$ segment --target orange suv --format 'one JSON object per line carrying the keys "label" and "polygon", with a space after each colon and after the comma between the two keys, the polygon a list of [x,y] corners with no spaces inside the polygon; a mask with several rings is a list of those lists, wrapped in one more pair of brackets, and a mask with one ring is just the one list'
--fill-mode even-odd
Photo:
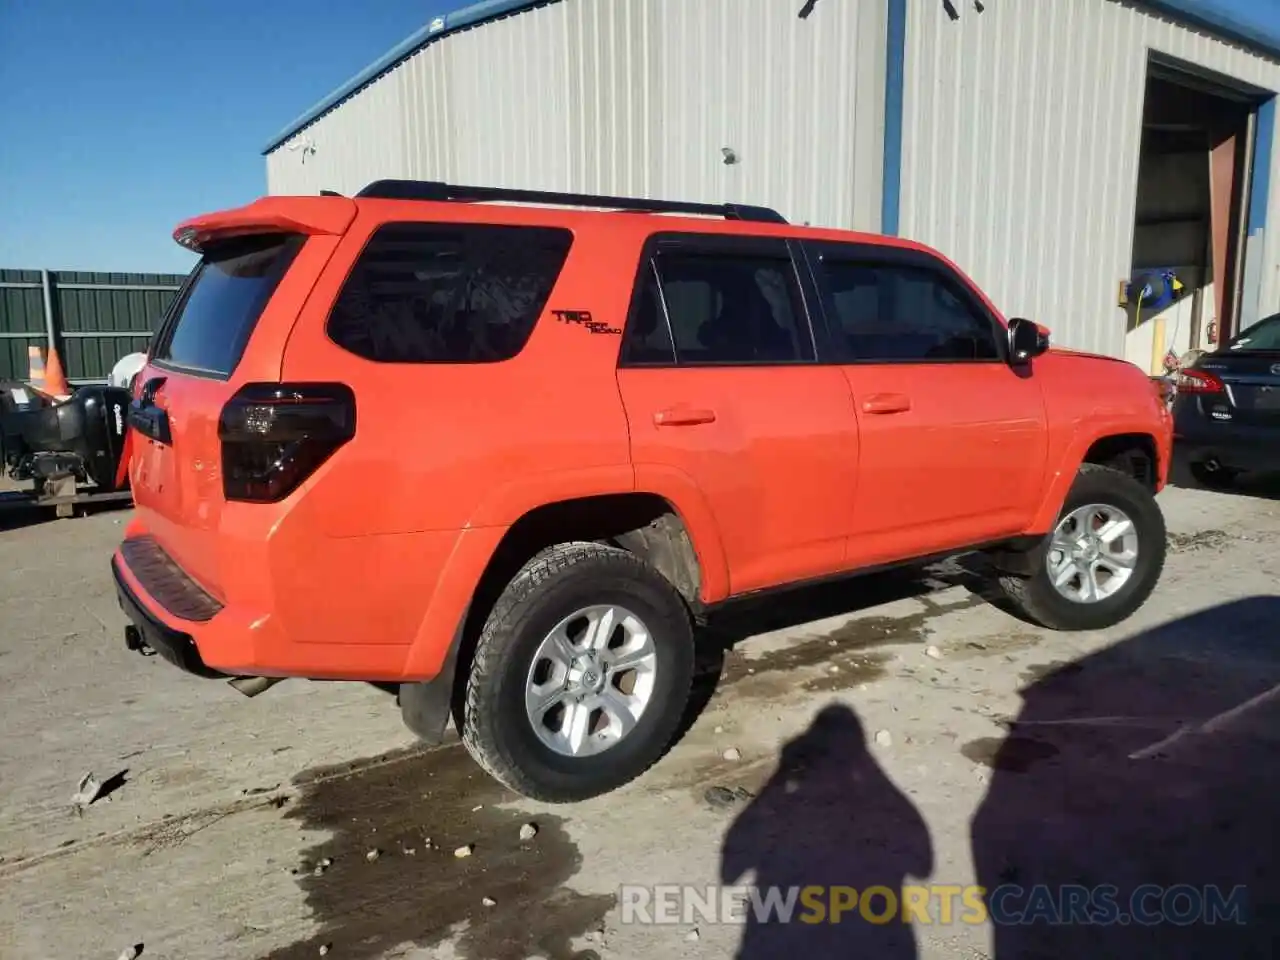
{"label": "orange suv", "polygon": [[1144,372],[1116,359],[1050,349],[1045,329],[1002,314],[953,264],[929,248],[893,238],[791,225],[768,209],[378,180],[355,196],[273,197],[183,223],[174,238],[202,256],[153,340],[131,404],[131,482],[137,509],[111,562],[132,648],[254,692],[285,676],[394,684],[406,724],[425,741],[439,741],[451,718],[477,762],[515,792],[563,803],[605,793],[640,775],[669,745],[690,692],[696,625],[727,599],[931,557],[987,550],[1013,605],[1049,629],[1098,629],[1123,621],[1148,598],[1163,568],[1166,530],[1154,496],[1166,483],[1172,434],[1168,410]]}

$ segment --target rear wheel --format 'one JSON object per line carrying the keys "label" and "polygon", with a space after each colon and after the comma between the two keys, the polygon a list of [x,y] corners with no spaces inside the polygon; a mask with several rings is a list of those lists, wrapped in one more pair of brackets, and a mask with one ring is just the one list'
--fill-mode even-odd
{"label": "rear wheel", "polygon": [[467,683],[461,738],[476,761],[496,779],[520,795],[548,802],[575,802],[608,792],[638,777],[658,759],[674,735],[690,694],[693,671],[693,629],[683,600],[667,580],[643,560],[624,550],[592,542],[557,545],[531,559],[504,590],[483,628]]}
{"label": "rear wheel", "polygon": [[1125,620],[1147,600],[1161,575],[1166,553],[1166,531],[1164,518],[1150,491],[1126,473],[1102,466],[1087,463],[1081,467],[1052,533],[1039,548],[1030,574],[1000,578],[1005,595],[1023,615],[1046,628],[1061,630],[1103,629]]}

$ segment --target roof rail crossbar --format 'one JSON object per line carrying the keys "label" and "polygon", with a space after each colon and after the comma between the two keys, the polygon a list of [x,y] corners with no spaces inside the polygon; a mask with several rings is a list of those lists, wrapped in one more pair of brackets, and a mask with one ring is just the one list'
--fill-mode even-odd
{"label": "roof rail crossbar", "polygon": [[437,181],[385,179],[370,183],[355,195],[359,198],[435,201],[476,202],[499,201],[582,207],[593,207],[635,212],[705,215],[744,221],[782,223],[788,222],[777,212],[769,208],[729,203],[711,204],[682,201],[672,201],[521,189],[456,185]]}

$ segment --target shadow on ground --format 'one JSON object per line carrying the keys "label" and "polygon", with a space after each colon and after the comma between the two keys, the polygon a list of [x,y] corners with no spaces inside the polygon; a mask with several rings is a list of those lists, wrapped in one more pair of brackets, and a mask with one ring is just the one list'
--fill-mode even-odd
{"label": "shadow on ground", "polygon": [[[36,506],[29,490],[0,490],[0,533],[37,525],[59,522],[54,506]],[[75,504],[75,517],[65,518],[64,522],[104,513],[119,513],[122,517],[132,504],[98,503]]]}
{"label": "shadow on ground", "polygon": [[[748,871],[754,871],[753,885],[763,892],[776,886],[782,894],[808,886],[849,887],[860,892],[878,885],[897,892],[909,878],[925,878],[932,870],[932,848],[926,825],[910,800],[894,786],[867,749],[865,733],[853,710],[834,704],[822,710],[807,731],[784,747],[777,771],[731,826],[722,851],[720,881],[730,886],[741,882]],[[797,900],[793,921],[787,924],[748,921],[738,956],[744,960],[771,960],[782,957],[869,957],[897,960],[916,956],[912,928],[899,922],[876,924],[860,922],[851,897],[848,912],[832,924],[830,912],[811,910],[812,904]]]}
{"label": "shadow on ground", "polygon": [[[1156,627],[1089,657],[1035,674],[1008,736],[964,744],[963,756],[993,768],[991,785],[973,819],[971,839],[979,883],[987,895],[953,902],[953,923],[992,918],[996,958],[1271,957],[1280,938],[1280,834],[1274,813],[1280,780],[1280,597],[1259,597],[1234,602]],[[728,884],[754,869],[756,885],[879,887],[899,891],[905,879],[931,872],[930,839],[911,802],[892,785],[866,746],[860,724],[847,707],[832,707],[784,750],[776,773],[730,828],[722,855],[722,880]],[[913,930],[901,922],[869,924],[852,908],[838,923],[771,922],[749,910],[738,957],[746,960],[793,955],[915,957]],[[942,917],[937,895],[927,903],[934,930]],[[885,898],[878,894],[873,915],[884,914]],[[928,882],[947,885],[958,878],[934,876]]]}
{"label": "shadow on ground", "polygon": [[[1164,625],[1050,673],[1023,691],[1023,706],[1007,738],[990,755],[994,778],[971,826],[979,882],[990,890],[989,904],[996,920],[996,959],[1023,957],[1271,957],[1280,938],[1280,838],[1275,816],[1280,774],[1280,597],[1257,597],[1226,604]],[[1076,921],[1053,926],[1052,918]]]}

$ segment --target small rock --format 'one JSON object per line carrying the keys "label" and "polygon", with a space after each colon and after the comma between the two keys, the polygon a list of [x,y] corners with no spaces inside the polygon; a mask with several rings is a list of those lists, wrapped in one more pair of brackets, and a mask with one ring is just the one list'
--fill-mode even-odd
{"label": "small rock", "polygon": [[122,950],[118,956],[118,960],[134,960],[141,954],[142,944],[135,944],[129,946]]}
{"label": "small rock", "polygon": [[405,855],[412,856],[416,854],[416,848],[409,848],[405,847],[407,848],[402,848],[402,851]]}
{"label": "small rock", "polygon": [[828,645],[831,647],[837,647],[839,642],[833,639],[828,641]]}
{"label": "small rock", "polygon": [[474,844],[469,844],[456,848],[453,855],[457,858],[465,858],[472,855],[474,848]]}
{"label": "small rock", "polygon": [[868,689],[867,684],[863,683],[858,685],[858,691],[865,691]]}
{"label": "small rock", "polygon": [[715,727],[713,732],[716,734],[723,734],[724,730],[723,726],[717,726]]}
{"label": "small rock", "polygon": [[536,836],[538,829],[536,825],[532,823],[525,823],[520,827],[519,836],[521,840],[529,840]]}
{"label": "small rock", "polygon": [[881,729],[875,735],[875,742],[882,747],[887,747],[891,746],[893,741],[891,733],[885,729]]}
{"label": "small rock", "polygon": [[331,858],[326,857],[321,859],[318,863],[322,868],[327,868],[332,865],[333,862]]}
{"label": "small rock", "polygon": [[700,938],[700,934],[699,929],[695,928],[686,935],[685,940],[687,942],[697,942]]}
{"label": "small rock", "polygon": [[472,808],[472,812],[477,812],[483,809],[483,805],[478,805]]}
{"label": "small rock", "polygon": [[942,653],[939,647],[935,645],[929,645],[925,651],[925,655],[930,658],[935,660],[942,659]]}
{"label": "small rock", "polygon": [[496,900],[490,897],[486,896],[482,898],[482,904],[487,907],[492,907],[496,905]]}
{"label": "small rock", "polygon": [[376,861],[380,856],[380,850],[375,848],[370,850],[366,854],[366,860],[370,862]]}
{"label": "small rock", "polygon": [[741,753],[739,749],[735,747],[730,747],[723,752],[723,758],[727,761],[736,761],[741,759]]}
{"label": "small rock", "polygon": [[433,849],[433,843],[432,838],[428,837],[424,837],[423,843],[426,849]]}
{"label": "small rock", "polygon": [[833,674],[837,674],[841,671],[838,665],[832,664],[829,668],[829,672]]}
{"label": "small rock", "polygon": [[326,956],[330,951],[332,947],[328,944],[322,944],[318,950],[320,956]]}
{"label": "small rock", "polygon": [[755,668],[748,668],[747,673],[750,674],[754,674],[755,672]]}

